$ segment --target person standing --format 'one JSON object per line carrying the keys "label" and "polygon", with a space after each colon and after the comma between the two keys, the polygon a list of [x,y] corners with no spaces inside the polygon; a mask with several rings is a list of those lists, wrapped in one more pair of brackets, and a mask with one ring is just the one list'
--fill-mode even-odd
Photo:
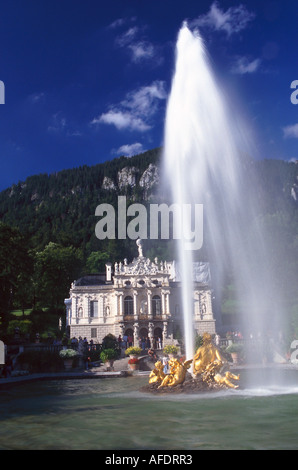
{"label": "person standing", "polygon": [[168,372],[168,360],[167,356],[164,356],[163,359],[163,371],[166,375]]}

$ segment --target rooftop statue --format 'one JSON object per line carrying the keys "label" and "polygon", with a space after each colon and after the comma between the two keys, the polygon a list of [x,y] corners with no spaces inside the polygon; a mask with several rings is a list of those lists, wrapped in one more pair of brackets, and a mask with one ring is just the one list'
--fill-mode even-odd
{"label": "rooftop statue", "polygon": [[136,243],[138,247],[138,249],[139,257],[143,257],[143,252],[142,241],[141,239],[137,239]]}

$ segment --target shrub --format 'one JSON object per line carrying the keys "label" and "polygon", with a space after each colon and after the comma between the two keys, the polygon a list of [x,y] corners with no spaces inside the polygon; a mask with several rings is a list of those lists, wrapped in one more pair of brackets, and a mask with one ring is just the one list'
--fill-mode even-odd
{"label": "shrub", "polygon": [[15,333],[15,329],[18,328],[21,335],[27,334],[31,332],[32,324],[33,323],[29,320],[15,319],[17,320],[11,320],[8,325],[7,330],[7,334],[12,335]]}
{"label": "shrub", "polygon": [[103,350],[104,349],[117,349],[118,347],[118,341],[116,337],[112,334],[110,333],[104,337],[102,343]]}
{"label": "shrub", "polygon": [[239,343],[233,343],[227,347],[226,352],[231,353],[241,353],[243,350],[243,345]]}
{"label": "shrub", "polygon": [[78,352],[72,349],[63,349],[59,352],[59,356],[63,359],[73,359],[77,357],[78,356]]}
{"label": "shrub", "polygon": [[118,353],[115,349],[109,348],[103,350],[100,355],[100,360],[101,358],[102,362],[106,362],[110,360],[114,360],[117,359],[118,355]]}
{"label": "shrub", "polygon": [[130,347],[125,350],[125,354],[128,355],[140,355],[142,353],[142,349],[140,347],[132,346]]}
{"label": "shrub", "polygon": [[177,354],[179,350],[179,348],[177,346],[173,345],[168,345],[163,348],[163,352],[166,354]]}

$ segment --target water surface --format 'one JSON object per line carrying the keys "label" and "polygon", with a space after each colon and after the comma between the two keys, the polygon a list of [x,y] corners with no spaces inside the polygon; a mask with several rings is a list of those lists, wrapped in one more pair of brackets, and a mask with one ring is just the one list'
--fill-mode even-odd
{"label": "water surface", "polygon": [[139,390],[148,381],[147,377],[139,377],[108,379],[63,380],[26,383],[4,390],[0,390],[0,449],[64,450],[135,449],[173,450],[224,449],[298,449],[297,423],[298,407],[298,372],[287,371],[287,382],[275,383],[270,380],[270,372],[259,371],[254,386],[249,385],[243,390],[227,390],[211,394],[157,396],[143,393]]}

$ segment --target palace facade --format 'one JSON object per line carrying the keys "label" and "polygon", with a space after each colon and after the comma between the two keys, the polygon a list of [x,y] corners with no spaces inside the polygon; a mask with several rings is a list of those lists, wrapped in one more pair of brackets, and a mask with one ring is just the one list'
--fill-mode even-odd
{"label": "palace facade", "polygon": [[[149,258],[144,257],[141,241],[137,240],[139,255],[129,264],[126,259],[116,264],[107,263],[105,275],[90,275],[73,282],[70,291],[70,297],[65,299],[66,311],[66,323],[70,337],[85,337],[89,340],[100,343],[105,336],[110,333],[116,336],[132,336],[136,346],[140,337],[161,338],[164,346],[183,334],[183,319],[181,297],[181,284],[179,272],[179,265],[175,262],[159,262],[156,258],[153,263]],[[215,320],[213,315],[210,279],[210,272],[208,263],[193,263],[193,321],[195,330],[200,334],[207,332],[215,334]]]}

